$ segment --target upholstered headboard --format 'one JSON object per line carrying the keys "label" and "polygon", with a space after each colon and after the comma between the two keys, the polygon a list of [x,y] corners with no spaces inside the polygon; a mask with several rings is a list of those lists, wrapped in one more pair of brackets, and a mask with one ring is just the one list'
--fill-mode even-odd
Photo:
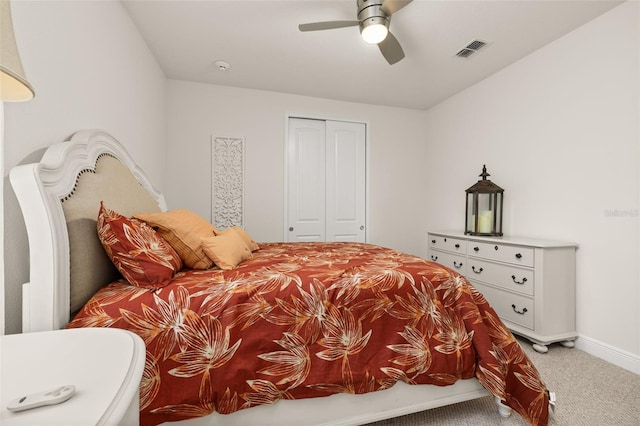
{"label": "upholstered headboard", "polygon": [[100,201],[110,208],[128,216],[141,212],[166,210],[166,204],[161,193],[157,191],[120,143],[107,133],[97,130],[88,130],[75,133],[65,141],[49,147],[39,163],[18,166],[11,170],[10,178],[24,216],[30,246],[30,281],[23,286],[23,332],[60,329],[70,321],[70,312],[77,310],[101,287],[117,279],[120,275],[106,255],[97,235],[96,224]]}

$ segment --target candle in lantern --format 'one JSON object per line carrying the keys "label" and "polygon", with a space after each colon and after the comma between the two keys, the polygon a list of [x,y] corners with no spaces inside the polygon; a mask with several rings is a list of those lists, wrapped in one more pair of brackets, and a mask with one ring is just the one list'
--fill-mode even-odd
{"label": "candle in lantern", "polygon": [[478,232],[483,233],[490,233],[492,230],[493,216],[493,212],[490,210],[481,211],[478,218]]}

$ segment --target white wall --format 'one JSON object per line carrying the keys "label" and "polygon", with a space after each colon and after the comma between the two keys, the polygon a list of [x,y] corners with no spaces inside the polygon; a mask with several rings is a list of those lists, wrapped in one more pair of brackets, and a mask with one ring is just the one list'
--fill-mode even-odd
{"label": "white wall", "polygon": [[168,108],[168,165],[165,195],[170,208],[188,208],[210,219],[210,172],[211,136],[245,137],[245,213],[247,230],[257,241],[282,241],[284,220],[284,146],[286,115],[291,114],[313,117],[364,122],[368,124],[368,166],[370,195],[368,232],[369,242],[390,246],[412,253],[426,255],[425,242],[414,235],[427,231],[424,216],[426,190],[422,184],[426,155],[423,119],[424,111],[366,105],[253,90],[169,80],[167,88]]}
{"label": "white wall", "polygon": [[[38,161],[40,153],[32,156],[33,152],[62,140],[75,131],[84,128],[99,128],[107,130],[122,142],[160,189],[163,183],[163,168],[166,154],[165,141],[165,77],[120,2],[110,1],[12,1],[14,29],[25,72],[37,95],[30,102],[5,104],[6,173],[18,163]],[[8,181],[5,176],[5,268],[6,334],[21,331],[21,284],[28,279],[28,247],[26,233],[17,201]]]}
{"label": "white wall", "polygon": [[506,233],[572,241],[579,244],[577,255],[577,326],[582,341],[628,353],[640,369],[639,240],[638,218],[640,121],[639,2],[628,2],[426,112],[429,155],[439,160],[426,173],[432,189],[430,197],[440,203],[429,205],[426,216],[432,228],[460,228],[461,215],[441,214],[448,209],[462,213],[465,201],[452,188],[463,189],[473,184],[485,162],[493,181],[505,189],[505,209],[504,228]]}

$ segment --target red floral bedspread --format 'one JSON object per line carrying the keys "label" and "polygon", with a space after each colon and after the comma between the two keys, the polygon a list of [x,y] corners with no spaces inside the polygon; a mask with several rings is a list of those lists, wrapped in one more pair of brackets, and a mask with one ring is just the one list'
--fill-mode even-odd
{"label": "red floral bedspread", "polygon": [[362,393],[389,388],[399,380],[412,384],[446,385],[475,376],[488,389],[533,424],[547,425],[548,400],[545,386],[531,362],[487,302],[462,276],[437,264],[383,247],[356,243],[271,243],[262,245],[252,258],[233,270],[182,270],[166,288],[155,291],[134,287],[121,280],[101,289],[67,327],[116,327],[131,330],[143,338],[147,347],[146,364],[140,388],[141,424],[146,425],[200,416],[216,411],[223,414],[280,400],[324,396],[337,392]]}

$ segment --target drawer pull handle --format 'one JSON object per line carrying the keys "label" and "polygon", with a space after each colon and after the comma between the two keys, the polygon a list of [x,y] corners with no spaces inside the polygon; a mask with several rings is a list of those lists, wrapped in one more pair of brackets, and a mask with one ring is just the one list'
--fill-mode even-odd
{"label": "drawer pull handle", "polygon": [[437,261],[438,257],[433,255],[431,255],[431,260],[433,261]]}
{"label": "drawer pull handle", "polygon": [[497,246],[494,246],[494,248],[496,251],[499,250],[499,246],[495,245]]}
{"label": "drawer pull handle", "polygon": [[521,259],[522,258],[522,254],[518,253],[516,253],[515,256],[517,259]]}
{"label": "drawer pull handle", "polygon": [[478,248],[477,246],[472,249],[476,252],[480,251],[479,250],[479,246]]}
{"label": "drawer pull handle", "polygon": [[433,243],[431,244],[436,244],[436,240],[434,239],[430,241]]}
{"label": "drawer pull handle", "polygon": [[455,244],[455,248],[458,249],[460,248],[460,244]]}
{"label": "drawer pull handle", "polygon": [[514,283],[522,285],[526,283],[527,282],[527,278],[525,276],[521,281],[517,281],[515,275],[511,275],[513,276],[511,277]]}
{"label": "drawer pull handle", "polygon": [[512,304],[512,308],[514,312],[518,314],[523,315],[528,311],[526,307],[519,311],[516,309],[516,305],[514,304]]}
{"label": "drawer pull handle", "polygon": [[455,268],[460,269],[463,265],[463,263],[457,263],[455,260],[453,263]]}
{"label": "drawer pull handle", "polygon": [[472,268],[473,272],[477,274],[479,274],[483,272],[483,268],[481,267],[477,270],[475,269],[475,265],[473,265]]}

